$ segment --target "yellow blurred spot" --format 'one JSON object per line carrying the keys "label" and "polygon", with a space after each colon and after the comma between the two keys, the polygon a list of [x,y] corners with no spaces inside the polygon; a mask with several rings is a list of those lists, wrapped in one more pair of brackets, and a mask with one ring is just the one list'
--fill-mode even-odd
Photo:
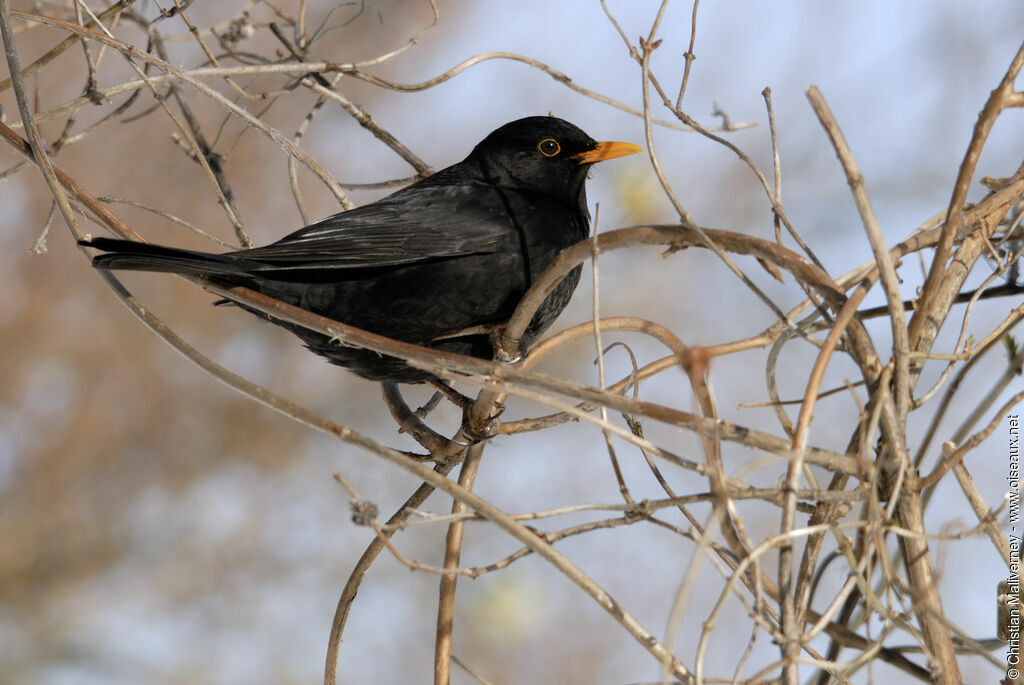
{"label": "yellow blurred spot", "polygon": [[630,164],[624,169],[616,171],[614,182],[617,206],[626,224],[649,224],[667,221],[672,216],[671,207],[650,167],[646,164]]}

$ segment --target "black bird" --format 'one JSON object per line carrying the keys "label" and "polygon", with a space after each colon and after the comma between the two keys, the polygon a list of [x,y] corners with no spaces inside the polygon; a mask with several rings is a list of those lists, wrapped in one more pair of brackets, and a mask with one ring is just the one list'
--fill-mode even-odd
{"label": "black bird", "polygon": [[[107,252],[92,259],[95,268],[163,272],[203,276],[221,285],[244,286],[323,316],[394,339],[488,359],[492,357],[493,345],[481,328],[504,325],[523,294],[562,249],[586,237],[590,231],[584,184],[591,164],[642,150],[634,144],[596,141],[574,125],[555,117],[529,117],[509,123],[489,134],[464,160],[373,203],[328,217],[267,246],[218,255],[123,240],[97,238],[81,243]],[[299,336],[312,351],[371,380],[414,383],[432,380],[432,374],[412,368],[397,358],[333,343],[325,336],[297,326],[270,319]],[[580,268],[574,269],[539,307],[521,344],[524,350],[551,324],[567,304],[580,278]],[[471,327],[476,333],[449,337]]]}

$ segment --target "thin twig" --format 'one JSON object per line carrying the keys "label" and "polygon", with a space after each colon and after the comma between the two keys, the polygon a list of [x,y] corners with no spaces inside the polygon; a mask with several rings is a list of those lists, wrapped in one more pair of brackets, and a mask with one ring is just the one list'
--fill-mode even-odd
{"label": "thin twig", "polygon": [[811,86],[806,92],[814,110],[830,138],[845,172],[879,269],[882,284],[890,310],[890,319],[893,336],[893,352],[895,361],[894,388],[898,420],[904,421],[909,410],[911,400],[909,386],[909,337],[899,284],[899,278],[873,210],[856,161],[827,103],[817,87]]}
{"label": "thin twig", "polygon": [[[448,685],[450,680],[455,607],[455,598],[458,574],[446,574],[441,577],[440,583],[435,642],[434,681],[435,685]],[[445,541],[444,566],[446,570],[457,569],[460,564],[465,528],[464,522],[456,520],[450,523]],[[466,458],[461,467],[458,484],[468,491],[472,489],[481,460],[485,443],[479,443],[467,449]],[[452,514],[457,515],[466,512],[469,508],[457,498],[452,505]]]}

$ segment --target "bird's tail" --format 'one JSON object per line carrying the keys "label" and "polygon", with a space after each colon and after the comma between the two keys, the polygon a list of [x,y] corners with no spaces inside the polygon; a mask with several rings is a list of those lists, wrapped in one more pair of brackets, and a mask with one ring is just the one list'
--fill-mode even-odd
{"label": "bird's tail", "polygon": [[221,276],[242,275],[246,274],[246,262],[228,256],[168,247],[134,241],[98,237],[88,240],[79,241],[80,245],[92,247],[107,253],[93,257],[92,265],[96,268],[112,270],[131,270],[196,275]]}

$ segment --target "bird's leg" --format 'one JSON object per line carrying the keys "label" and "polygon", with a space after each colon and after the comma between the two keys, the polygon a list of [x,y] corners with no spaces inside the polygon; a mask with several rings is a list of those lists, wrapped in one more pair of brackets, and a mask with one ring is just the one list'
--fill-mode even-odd
{"label": "bird's leg", "polygon": [[443,395],[440,391],[435,391],[425,404],[414,411],[414,415],[420,418],[425,418],[439,403]]}
{"label": "bird's leg", "polygon": [[[443,395],[454,404],[465,411],[472,405],[474,400],[453,389],[445,380],[433,379],[428,382],[437,389],[438,393],[435,393],[435,397],[439,394]],[[434,398],[431,398],[432,403]]]}
{"label": "bird's leg", "polygon": [[[428,382],[435,387],[451,401],[458,406],[465,412],[471,408],[475,400],[460,393],[448,385],[446,381],[434,379]],[[500,417],[506,407],[500,403],[496,403],[497,408],[494,414],[488,417],[486,421],[493,421]]]}

